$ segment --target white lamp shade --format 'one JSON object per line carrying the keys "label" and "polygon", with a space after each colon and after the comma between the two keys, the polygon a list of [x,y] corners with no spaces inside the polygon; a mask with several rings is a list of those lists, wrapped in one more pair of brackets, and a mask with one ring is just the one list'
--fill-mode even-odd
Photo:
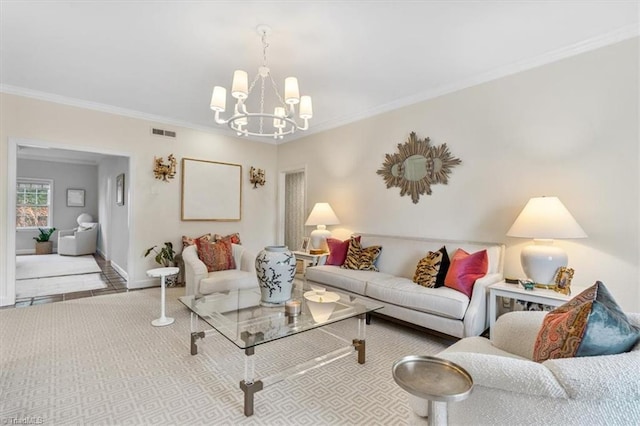
{"label": "white lamp shade", "polygon": [[553,284],[558,268],[568,266],[568,256],[562,248],[553,245],[553,239],[580,238],[586,238],[586,234],[571,214],[557,197],[537,197],[529,200],[507,233],[507,236],[534,239],[534,244],[525,246],[521,252],[521,264],[526,276],[537,284]]}
{"label": "white lamp shade", "polygon": [[530,199],[521,212],[507,233],[507,236],[524,238],[545,239],[587,238],[587,235],[571,214],[557,197],[536,197]]}
{"label": "white lamp shade", "polygon": [[300,102],[300,97],[299,92],[298,81],[296,77],[287,77],[285,80],[285,103],[293,105]]}
{"label": "white lamp shade", "polygon": [[232,85],[232,96],[237,99],[246,99],[248,95],[248,75],[246,71],[240,70],[235,70],[234,73]]}
{"label": "white lamp shade", "polygon": [[300,118],[304,119],[308,119],[312,118],[313,114],[312,101],[310,96],[302,96],[300,100],[299,115]]}
{"label": "white lamp shade", "polygon": [[329,204],[325,202],[321,202],[315,204],[304,226],[325,225],[335,225],[340,223],[335,213]]}
{"label": "white lamp shade", "polygon": [[224,112],[226,109],[226,88],[219,86],[215,86],[213,90],[211,100],[210,107],[213,111],[217,111]]}
{"label": "white lamp shade", "polygon": [[322,202],[320,203],[316,203],[305,224],[307,226],[312,226],[316,225],[317,227],[310,235],[312,249],[328,251],[326,239],[331,236],[330,231],[326,230],[326,225],[334,225],[340,223],[329,203]]}

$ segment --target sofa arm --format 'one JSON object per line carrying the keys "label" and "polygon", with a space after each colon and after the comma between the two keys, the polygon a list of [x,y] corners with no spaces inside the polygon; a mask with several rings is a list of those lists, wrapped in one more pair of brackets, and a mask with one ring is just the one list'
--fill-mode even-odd
{"label": "sofa arm", "polygon": [[208,276],[208,271],[206,265],[198,258],[196,246],[192,245],[183,249],[182,254],[182,258],[184,262],[185,272],[185,295],[197,295],[199,292],[199,284],[202,279]]}
{"label": "sofa arm", "polygon": [[536,396],[567,399],[569,396],[550,370],[542,364],[527,360],[479,353],[461,352],[447,352],[439,353],[440,357],[447,359],[461,366],[473,377],[474,385],[503,390],[514,393]]}
{"label": "sofa arm", "polygon": [[245,248],[242,253],[241,258],[240,265],[236,267],[244,271],[249,272],[255,273],[255,264],[256,254],[249,250]]}
{"label": "sofa arm", "polygon": [[532,359],[533,352],[536,339],[544,318],[547,312],[521,311],[516,311],[503,314],[499,317],[494,325],[492,332],[492,345],[505,351],[528,359]]}
{"label": "sofa arm", "polygon": [[542,364],[552,372],[571,398],[586,400],[618,400],[635,401],[640,407],[640,350],[620,354],[547,360]]}
{"label": "sofa arm", "polygon": [[473,336],[477,336],[484,332],[488,327],[487,304],[488,300],[487,295],[487,287],[502,280],[504,276],[500,273],[488,274],[477,280],[474,285],[472,295],[464,319],[464,337]]}
{"label": "sofa arm", "polygon": [[58,233],[58,238],[66,236],[73,236],[77,228],[73,228],[75,229],[65,230],[59,230]]}

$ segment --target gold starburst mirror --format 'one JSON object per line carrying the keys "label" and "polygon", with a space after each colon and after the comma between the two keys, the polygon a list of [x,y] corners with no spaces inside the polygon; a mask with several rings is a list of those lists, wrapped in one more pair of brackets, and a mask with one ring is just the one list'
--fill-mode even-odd
{"label": "gold starburst mirror", "polygon": [[420,195],[428,195],[432,194],[431,185],[440,183],[447,184],[449,176],[453,167],[461,163],[460,159],[453,157],[445,143],[434,147],[429,138],[418,139],[415,132],[411,132],[407,141],[403,144],[397,144],[398,152],[385,155],[385,160],[382,166],[376,173],[383,177],[387,188],[396,187],[400,188],[400,196],[410,195],[414,204],[418,203]]}

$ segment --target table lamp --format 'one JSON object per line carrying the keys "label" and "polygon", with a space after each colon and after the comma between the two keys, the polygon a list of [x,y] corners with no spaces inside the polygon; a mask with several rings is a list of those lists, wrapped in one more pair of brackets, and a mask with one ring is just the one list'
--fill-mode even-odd
{"label": "table lamp", "polygon": [[546,285],[552,285],[558,268],[567,266],[568,258],[567,254],[562,248],[553,245],[553,239],[586,238],[586,234],[571,214],[557,197],[536,197],[529,200],[509,230],[506,235],[511,237],[526,238],[532,238],[534,243],[523,248],[520,256],[522,267],[527,277],[537,284]]}
{"label": "table lamp", "polygon": [[311,249],[323,253],[328,251],[328,247],[326,242],[326,238],[330,237],[331,233],[326,229],[326,225],[335,225],[340,223],[336,215],[330,205],[325,202],[315,204],[304,226],[318,226],[315,230],[311,232],[310,236],[311,244]]}

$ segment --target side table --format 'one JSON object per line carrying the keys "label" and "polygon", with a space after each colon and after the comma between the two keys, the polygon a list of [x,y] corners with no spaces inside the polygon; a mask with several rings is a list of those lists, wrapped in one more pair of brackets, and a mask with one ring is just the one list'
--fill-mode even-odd
{"label": "side table", "polygon": [[309,264],[309,266],[316,266],[320,264],[321,259],[328,257],[328,253],[318,254],[312,254],[302,251],[292,251],[297,260],[302,260],[303,264],[303,274],[305,273],[307,261]]}
{"label": "side table", "polygon": [[166,317],[165,314],[165,295],[166,287],[165,278],[168,276],[174,275],[179,273],[179,267],[162,267],[149,270],[146,272],[149,277],[161,277],[161,314],[160,318],[153,320],[152,323],[153,326],[163,326],[172,324],[174,322],[174,318]]}
{"label": "side table", "polygon": [[[489,310],[490,338],[497,318],[497,297],[504,297],[516,300],[521,300],[555,307],[560,306],[573,298],[573,295],[567,295],[548,289],[535,288],[532,290],[526,290],[518,284],[509,284],[503,281],[489,286],[490,295],[489,296]],[[572,294],[575,295],[583,291],[586,288],[572,287]]]}
{"label": "side table", "polygon": [[431,356],[407,356],[393,363],[392,372],[393,378],[400,387],[414,396],[427,400],[428,407],[427,411],[428,419],[428,425],[447,425],[447,403],[465,400],[469,396],[473,388],[473,380],[469,373],[461,367],[447,360]]}

